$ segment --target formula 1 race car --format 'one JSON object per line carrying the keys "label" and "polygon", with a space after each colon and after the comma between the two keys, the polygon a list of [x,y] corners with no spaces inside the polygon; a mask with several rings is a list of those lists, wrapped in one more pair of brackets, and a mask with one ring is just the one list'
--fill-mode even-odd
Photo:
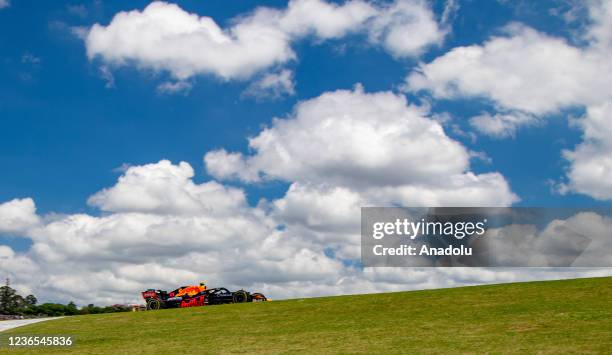
{"label": "formula 1 race car", "polygon": [[181,308],[210,305],[234,303],[257,302],[267,301],[268,300],[262,293],[251,293],[244,290],[240,290],[232,292],[227,289],[222,287],[209,289],[203,282],[196,286],[183,286],[171,292],[161,290],[149,289],[142,292],[142,296],[145,300],[147,310],[156,310],[164,308]]}

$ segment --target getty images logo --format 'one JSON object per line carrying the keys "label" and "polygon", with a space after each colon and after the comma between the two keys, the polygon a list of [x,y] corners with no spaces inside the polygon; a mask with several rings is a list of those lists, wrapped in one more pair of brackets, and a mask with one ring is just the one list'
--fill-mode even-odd
{"label": "getty images logo", "polygon": [[484,235],[486,232],[487,218],[477,221],[444,222],[436,221],[427,221],[423,218],[417,222],[399,218],[394,222],[376,222],[372,224],[373,228],[372,237],[378,241],[386,236],[408,237],[413,240],[418,236],[451,236],[459,240],[467,237]]}

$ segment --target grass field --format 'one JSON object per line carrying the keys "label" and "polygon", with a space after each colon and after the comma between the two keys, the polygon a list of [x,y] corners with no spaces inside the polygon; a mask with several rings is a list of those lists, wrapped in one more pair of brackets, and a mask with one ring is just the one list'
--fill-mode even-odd
{"label": "grass field", "polygon": [[[75,346],[61,352],[88,353],[167,353],[277,353],[281,352],[334,353],[501,353],[612,353],[612,277],[558,281],[521,283],[395,293],[318,298],[143,312],[77,316],[26,326],[2,333],[2,339],[8,334],[69,334],[75,336]],[[0,349],[0,353],[41,352],[40,349],[18,350]],[[48,351],[58,352],[58,347]]]}

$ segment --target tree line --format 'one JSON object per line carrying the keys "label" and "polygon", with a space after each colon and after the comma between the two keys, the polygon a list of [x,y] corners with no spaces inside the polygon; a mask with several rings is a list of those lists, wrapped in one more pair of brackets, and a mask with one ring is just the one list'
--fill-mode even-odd
{"label": "tree line", "polygon": [[53,303],[48,303],[38,304],[37,298],[31,294],[24,297],[18,294],[17,291],[10,286],[10,280],[7,278],[4,286],[0,286],[0,315],[31,316],[65,316],[83,314],[92,314],[130,311],[132,308],[122,305],[118,305],[102,307],[96,306],[92,304],[79,308],[72,301],[67,304]]}

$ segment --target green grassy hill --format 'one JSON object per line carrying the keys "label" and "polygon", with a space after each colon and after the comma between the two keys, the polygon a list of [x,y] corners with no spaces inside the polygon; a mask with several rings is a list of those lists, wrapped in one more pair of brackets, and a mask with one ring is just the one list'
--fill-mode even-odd
{"label": "green grassy hill", "polygon": [[64,351],[78,353],[167,353],[241,353],[316,352],[421,353],[494,352],[535,353],[609,353],[612,349],[612,278],[603,278],[507,284],[397,293],[302,299],[252,304],[243,304],[142,312],[78,316],[26,326],[2,333],[2,339],[8,334],[69,334],[75,336],[75,346]]}

